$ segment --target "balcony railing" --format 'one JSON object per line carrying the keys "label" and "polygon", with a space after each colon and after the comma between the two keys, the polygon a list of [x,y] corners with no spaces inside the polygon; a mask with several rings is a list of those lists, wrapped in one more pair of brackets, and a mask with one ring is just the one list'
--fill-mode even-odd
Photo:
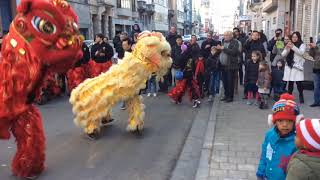
{"label": "balcony railing", "polygon": [[278,0],[266,0],[263,4],[263,11],[266,12],[271,12],[275,10],[276,8],[277,10],[278,4]]}
{"label": "balcony railing", "polygon": [[146,1],[144,0],[138,0],[137,3],[137,8],[140,13],[144,12],[146,10],[147,6],[146,5]]}
{"label": "balcony railing", "polygon": [[153,15],[155,12],[155,5],[153,4],[146,4],[146,10],[149,15]]}
{"label": "balcony railing", "polygon": [[169,9],[168,12],[168,17],[171,18],[175,16],[175,11],[171,9]]}

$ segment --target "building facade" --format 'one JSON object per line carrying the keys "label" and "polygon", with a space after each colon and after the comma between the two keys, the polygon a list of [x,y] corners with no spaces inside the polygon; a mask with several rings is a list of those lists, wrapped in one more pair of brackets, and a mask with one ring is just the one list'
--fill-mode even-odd
{"label": "building facade", "polygon": [[17,5],[20,1],[21,0],[0,0],[0,37],[1,37],[9,31],[9,27],[16,13],[16,9]]}

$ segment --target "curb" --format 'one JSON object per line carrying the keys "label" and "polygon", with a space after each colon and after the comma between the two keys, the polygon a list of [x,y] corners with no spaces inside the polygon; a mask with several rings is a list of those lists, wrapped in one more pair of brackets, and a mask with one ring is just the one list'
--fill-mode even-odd
{"label": "curb", "polygon": [[215,97],[214,102],[210,115],[206,131],[205,136],[204,142],[202,146],[200,159],[197,171],[195,180],[207,180],[209,176],[210,165],[210,161],[213,148],[215,132],[215,128],[217,116],[218,109],[220,104],[220,98],[221,92],[219,95]]}
{"label": "curb", "polygon": [[206,106],[208,104],[204,103],[205,104],[199,110],[193,122],[181,152],[174,168],[169,179],[172,180],[194,180],[196,175],[199,163],[200,158],[202,153],[202,147],[205,141],[206,132],[212,109],[214,109],[210,105]]}

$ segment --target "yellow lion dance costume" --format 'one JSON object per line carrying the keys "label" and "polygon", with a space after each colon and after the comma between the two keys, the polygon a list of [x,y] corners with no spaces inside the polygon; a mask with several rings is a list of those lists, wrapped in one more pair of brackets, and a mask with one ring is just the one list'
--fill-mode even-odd
{"label": "yellow lion dance costume", "polygon": [[86,80],[71,92],[70,102],[73,106],[73,113],[75,114],[74,123],[78,126],[84,129],[85,133],[89,134],[99,134],[101,122],[104,119],[110,119],[111,108],[117,103],[121,101],[126,101],[126,105],[128,106],[129,118],[127,130],[133,132],[138,132],[143,129],[144,121],[144,106],[142,102],[142,97],[138,95],[140,90],[145,88],[146,82],[154,71],[157,75],[157,80],[163,77],[171,66],[172,62],[170,55],[171,48],[169,44],[161,33],[145,31],[139,34],[137,43],[132,53],[126,53],[124,59],[118,64],[113,66],[106,72],[94,78]]}

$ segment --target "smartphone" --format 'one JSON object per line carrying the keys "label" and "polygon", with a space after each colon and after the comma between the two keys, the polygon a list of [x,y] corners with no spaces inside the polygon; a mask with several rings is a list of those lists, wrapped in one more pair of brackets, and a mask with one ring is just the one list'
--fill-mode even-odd
{"label": "smartphone", "polygon": [[314,43],[313,38],[314,37],[310,37],[310,43]]}

